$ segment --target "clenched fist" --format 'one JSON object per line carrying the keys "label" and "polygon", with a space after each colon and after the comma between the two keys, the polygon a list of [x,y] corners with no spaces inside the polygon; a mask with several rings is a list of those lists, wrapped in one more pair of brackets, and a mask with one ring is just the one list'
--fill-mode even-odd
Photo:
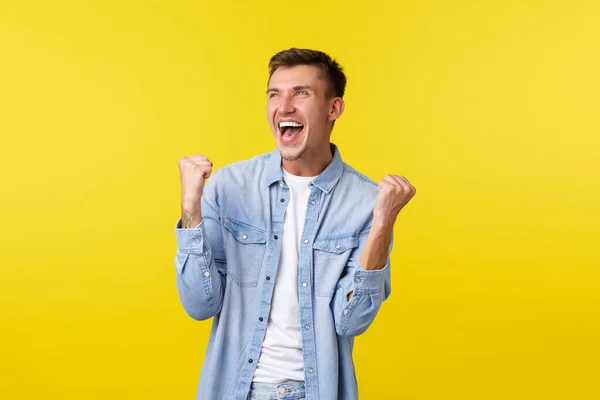
{"label": "clenched fist", "polygon": [[200,223],[201,219],[200,201],[202,196],[206,179],[211,175],[213,164],[205,155],[194,155],[179,159],[179,166],[181,179],[182,193],[182,228],[191,228]]}
{"label": "clenched fist", "polygon": [[396,175],[387,175],[378,183],[378,194],[376,198],[374,209],[374,220],[380,223],[393,223],[401,209],[409,202],[416,192],[416,190],[405,177]]}

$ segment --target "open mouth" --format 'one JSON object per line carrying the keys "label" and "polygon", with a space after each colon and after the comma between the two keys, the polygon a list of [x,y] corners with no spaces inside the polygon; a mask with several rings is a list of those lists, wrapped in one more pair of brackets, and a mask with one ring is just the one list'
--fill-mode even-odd
{"label": "open mouth", "polygon": [[290,142],[296,139],[301,132],[303,131],[304,125],[298,122],[292,121],[287,121],[283,122],[280,122],[278,128],[279,126],[279,131],[280,137],[282,142]]}

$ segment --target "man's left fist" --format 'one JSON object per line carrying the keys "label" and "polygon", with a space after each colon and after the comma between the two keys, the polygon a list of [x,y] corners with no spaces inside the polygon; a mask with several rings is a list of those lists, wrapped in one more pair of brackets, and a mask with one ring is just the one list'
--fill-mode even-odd
{"label": "man's left fist", "polygon": [[405,177],[401,176],[388,174],[379,182],[378,187],[379,191],[375,201],[374,211],[374,220],[382,223],[389,222],[394,222],[399,212],[411,199],[415,195],[416,190]]}

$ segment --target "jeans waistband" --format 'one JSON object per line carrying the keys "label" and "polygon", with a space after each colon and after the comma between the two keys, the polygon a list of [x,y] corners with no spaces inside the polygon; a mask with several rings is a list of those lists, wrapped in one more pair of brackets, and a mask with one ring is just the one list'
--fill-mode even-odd
{"label": "jeans waistband", "polygon": [[252,382],[248,399],[259,400],[288,400],[305,399],[305,386],[303,381],[288,381],[278,384],[253,383]]}

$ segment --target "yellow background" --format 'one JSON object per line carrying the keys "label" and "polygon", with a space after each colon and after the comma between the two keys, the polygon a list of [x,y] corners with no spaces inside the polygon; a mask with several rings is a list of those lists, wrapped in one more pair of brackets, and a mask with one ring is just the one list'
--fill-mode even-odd
{"label": "yellow background", "polygon": [[196,322],[185,315],[175,290],[175,224],[180,212],[178,157],[199,153],[208,155],[217,167],[274,149],[274,143],[264,115],[268,57],[291,46],[322,49],[340,60],[348,75],[346,111],[332,133],[346,161],[377,181],[387,173],[403,174],[418,188],[416,197],[399,215],[392,261],[392,294],[369,331],[356,339],[355,360],[362,399],[448,400],[511,399],[600,399],[600,175],[600,4],[595,1],[298,1],[294,2],[100,1],[0,2],[0,228],[0,399],[193,399],[211,322]]}

